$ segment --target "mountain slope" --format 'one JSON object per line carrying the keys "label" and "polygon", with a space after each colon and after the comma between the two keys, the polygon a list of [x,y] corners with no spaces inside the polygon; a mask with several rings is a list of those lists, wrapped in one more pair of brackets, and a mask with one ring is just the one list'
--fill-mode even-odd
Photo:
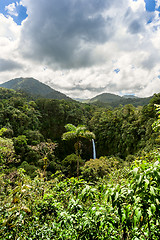
{"label": "mountain slope", "polygon": [[131,95],[126,95],[122,97],[114,94],[107,93],[103,93],[99,95],[98,95],[85,102],[93,104],[97,105],[97,103],[100,107],[100,105],[104,106],[104,104],[108,104],[106,106],[110,105],[112,107],[118,107],[119,105],[123,105],[131,104],[136,107],[139,106],[143,106],[148,104],[153,96],[152,97],[142,98],[134,97]]}
{"label": "mountain slope", "polygon": [[106,103],[110,103],[116,101],[121,101],[122,97],[119,96],[114,94],[108,93],[103,93],[99,95],[98,95],[93,98],[92,98],[88,101],[91,103],[98,101]]}
{"label": "mountain slope", "polygon": [[71,100],[72,99],[68,97],[64,94],[55,90],[41,82],[33,78],[16,78],[2,84],[0,84],[0,87],[11,89],[24,91],[25,92],[31,95],[35,95],[41,97],[53,99],[57,99],[59,100],[63,99],[67,100]]}

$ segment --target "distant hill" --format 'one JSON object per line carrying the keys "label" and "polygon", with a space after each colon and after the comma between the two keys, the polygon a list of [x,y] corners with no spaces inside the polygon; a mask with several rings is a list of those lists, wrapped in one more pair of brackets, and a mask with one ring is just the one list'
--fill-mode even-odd
{"label": "distant hill", "polygon": [[131,104],[136,107],[139,106],[143,106],[148,104],[152,98],[153,96],[145,98],[139,98],[135,96],[131,95],[124,95],[122,98],[121,96],[109,93],[103,93],[99,95],[98,95],[91,99],[86,101],[88,103],[101,106],[105,106],[105,103],[107,108],[109,104],[112,107],[119,107],[117,106],[121,105],[125,106],[123,105]]}
{"label": "distant hill", "polygon": [[93,98],[92,98],[88,101],[91,103],[98,101],[105,103],[110,103],[114,101],[121,101],[122,97],[114,94],[108,93],[103,93],[99,95],[98,95]]}
{"label": "distant hill", "polygon": [[20,77],[22,78],[16,78],[6,82],[2,84],[0,84],[0,88],[1,87],[9,89],[18,90],[28,93],[27,94],[33,95],[39,97],[47,98],[52,99],[56,99],[60,100],[62,99],[67,100],[72,100],[64,94],[60,92],[55,90],[41,82],[33,78],[24,78]]}

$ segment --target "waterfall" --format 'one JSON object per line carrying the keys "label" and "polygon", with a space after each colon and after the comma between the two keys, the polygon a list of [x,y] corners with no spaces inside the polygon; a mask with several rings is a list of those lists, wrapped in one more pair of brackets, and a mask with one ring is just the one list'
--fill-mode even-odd
{"label": "waterfall", "polygon": [[96,151],[94,139],[92,139],[93,152],[93,159],[96,159]]}

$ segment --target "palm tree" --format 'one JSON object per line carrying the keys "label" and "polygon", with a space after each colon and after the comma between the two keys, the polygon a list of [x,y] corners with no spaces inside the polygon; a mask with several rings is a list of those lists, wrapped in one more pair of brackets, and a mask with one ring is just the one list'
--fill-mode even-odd
{"label": "palm tree", "polygon": [[77,161],[77,179],[79,176],[79,159],[81,151],[81,139],[84,138],[90,140],[95,139],[95,137],[94,133],[89,131],[84,125],[78,125],[77,127],[72,124],[66,124],[65,127],[67,131],[62,136],[62,140],[68,140],[75,139],[76,141],[75,145],[74,143],[75,151],[76,155],[78,156]]}

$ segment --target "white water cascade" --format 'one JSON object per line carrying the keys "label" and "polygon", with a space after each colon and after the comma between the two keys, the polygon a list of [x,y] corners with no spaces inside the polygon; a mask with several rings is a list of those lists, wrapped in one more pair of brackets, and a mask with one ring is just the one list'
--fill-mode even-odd
{"label": "white water cascade", "polygon": [[96,153],[95,142],[93,138],[92,140],[93,152],[93,159],[96,159]]}

